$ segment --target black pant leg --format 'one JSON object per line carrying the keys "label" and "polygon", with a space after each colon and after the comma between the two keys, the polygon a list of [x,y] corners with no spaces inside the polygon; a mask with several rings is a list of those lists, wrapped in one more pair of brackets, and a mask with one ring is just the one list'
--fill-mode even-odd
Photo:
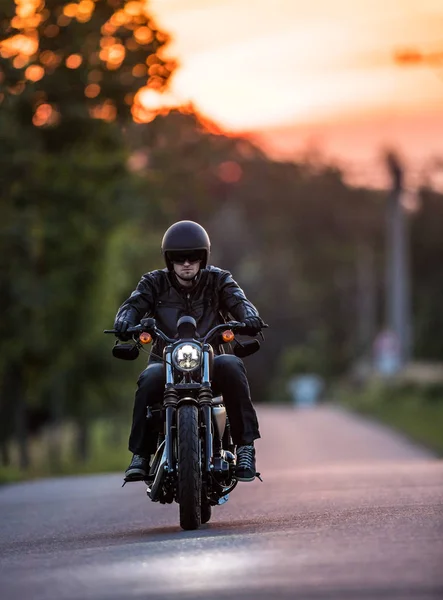
{"label": "black pant leg", "polygon": [[214,363],[213,382],[213,387],[214,393],[222,393],[229,418],[232,436],[234,444],[241,445],[250,443],[254,440],[260,438],[257,416],[251,400],[249,385],[247,378],[246,371],[243,361],[234,355],[221,355],[215,357]]}
{"label": "black pant leg", "polygon": [[149,422],[146,418],[147,414],[147,406],[162,403],[165,383],[164,369],[163,364],[156,363],[152,363],[142,372],[137,382],[138,388],[135,395],[132,426],[129,442],[129,449],[132,453],[137,454],[146,458],[156,450],[158,433],[149,426]]}

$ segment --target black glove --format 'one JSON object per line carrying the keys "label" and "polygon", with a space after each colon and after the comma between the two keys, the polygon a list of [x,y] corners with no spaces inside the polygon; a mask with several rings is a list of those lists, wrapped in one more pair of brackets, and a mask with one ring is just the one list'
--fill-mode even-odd
{"label": "black glove", "polygon": [[261,332],[262,329],[264,324],[263,320],[260,317],[256,316],[252,316],[250,317],[246,317],[243,321],[246,326],[246,328],[251,335],[256,335]]}
{"label": "black glove", "polygon": [[132,333],[125,333],[129,327],[132,327],[132,323],[123,316],[116,320],[114,327],[117,336],[120,340],[125,341],[132,339]]}

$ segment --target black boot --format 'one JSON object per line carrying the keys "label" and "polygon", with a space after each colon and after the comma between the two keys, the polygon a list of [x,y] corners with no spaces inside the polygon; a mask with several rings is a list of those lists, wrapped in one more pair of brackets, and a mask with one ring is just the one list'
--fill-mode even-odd
{"label": "black boot", "polygon": [[255,449],[253,443],[237,447],[237,462],[235,471],[235,475],[238,480],[246,482],[254,481],[256,474]]}
{"label": "black boot", "polygon": [[149,460],[142,457],[138,455],[134,454],[130,464],[125,472],[125,481],[128,482],[137,481],[141,481],[145,480],[148,476],[149,472]]}

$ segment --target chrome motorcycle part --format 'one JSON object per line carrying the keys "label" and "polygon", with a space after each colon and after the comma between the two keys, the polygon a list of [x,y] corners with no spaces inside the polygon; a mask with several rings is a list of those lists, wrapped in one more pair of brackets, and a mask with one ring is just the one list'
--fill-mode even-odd
{"label": "chrome motorcycle part", "polygon": [[202,353],[200,347],[196,344],[189,342],[184,342],[184,343],[177,345],[172,354],[172,360],[175,367],[180,370],[186,372],[192,372],[200,366]]}
{"label": "chrome motorcycle part", "polygon": [[217,428],[218,435],[221,440],[225,431],[226,421],[226,410],[225,406],[219,405],[215,405],[217,406],[212,406],[212,413],[214,417],[214,421]]}
{"label": "chrome motorcycle part", "polygon": [[220,505],[218,506],[225,504],[229,499],[229,493],[228,493],[223,496],[221,496],[218,500],[217,505]]}
{"label": "chrome motorcycle part", "polygon": [[165,350],[164,361],[165,359],[166,386],[167,385],[173,385],[174,379],[174,375],[171,357],[171,353],[172,354],[170,350]]}
{"label": "chrome motorcycle part", "polygon": [[166,467],[167,463],[166,456],[166,445],[164,440],[161,445],[158,449],[154,458],[155,462],[160,450],[161,446],[163,446],[163,450],[159,465],[155,474],[154,481],[151,488],[148,487],[147,492],[148,496],[154,501],[159,501],[159,494],[164,478],[166,474]]}

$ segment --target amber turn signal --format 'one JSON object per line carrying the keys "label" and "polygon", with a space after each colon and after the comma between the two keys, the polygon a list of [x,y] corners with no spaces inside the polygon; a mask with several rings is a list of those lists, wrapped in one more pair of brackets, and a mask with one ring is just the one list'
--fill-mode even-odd
{"label": "amber turn signal", "polygon": [[140,334],[139,339],[140,343],[144,344],[148,344],[152,342],[152,337],[149,333],[145,332],[144,332]]}
{"label": "amber turn signal", "polygon": [[224,342],[231,342],[233,341],[235,336],[234,334],[231,330],[227,330],[222,333],[222,338]]}

